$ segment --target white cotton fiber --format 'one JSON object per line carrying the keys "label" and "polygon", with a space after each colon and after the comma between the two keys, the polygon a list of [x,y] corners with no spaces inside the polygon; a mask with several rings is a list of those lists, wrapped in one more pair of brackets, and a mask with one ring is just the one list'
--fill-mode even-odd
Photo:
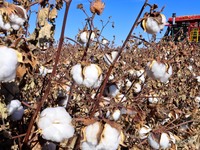
{"label": "white cotton fiber", "polygon": [[85,133],[87,141],[90,145],[96,146],[98,143],[98,135],[100,131],[101,126],[100,122],[95,122],[95,123],[90,125],[86,127],[85,132],[87,133]]}
{"label": "white cotton fiber", "polygon": [[108,150],[116,150],[118,148],[121,138],[120,133],[117,129],[112,127],[108,124],[105,124],[103,132],[101,136],[101,139],[98,146],[95,148],[98,150],[103,150],[101,149]]}
{"label": "white cotton fiber", "polygon": [[83,75],[84,73],[84,78],[83,85],[85,85],[87,87],[91,87],[98,81],[99,73],[97,68],[95,64],[90,64],[90,65],[85,67],[84,70]]}
{"label": "white cotton fiber", "polygon": [[10,118],[14,121],[21,120],[22,116],[23,116],[24,112],[23,106],[21,106],[21,102],[18,100],[12,100],[7,106],[8,115],[12,117]]}
{"label": "white cotton fiber", "polygon": [[96,150],[95,146],[87,142],[83,142],[81,145],[81,150]]}
{"label": "white cotton fiber", "polygon": [[105,92],[106,96],[110,97],[114,97],[113,98],[117,96],[118,95],[120,90],[119,89],[117,85],[116,84],[113,84],[109,85],[106,89],[105,87]]}
{"label": "white cotton fiber", "polygon": [[147,75],[152,78],[160,81],[164,83],[166,83],[171,75],[172,75],[172,68],[170,65],[168,69],[167,66],[168,65],[161,63],[156,62],[158,61],[153,61],[152,63],[148,62],[147,65]]}
{"label": "white cotton fiber", "polygon": [[146,21],[146,32],[150,34],[155,34],[159,32],[160,32],[160,27],[159,27],[157,22],[151,17],[148,17]]}
{"label": "white cotton fiber", "polygon": [[76,65],[72,67],[71,71],[72,77],[77,84],[79,85],[83,83],[83,79],[82,70],[81,64],[76,64]]}
{"label": "white cotton fiber", "polygon": [[66,111],[63,107],[56,107],[54,108],[48,108],[44,109],[40,115],[40,116],[39,120],[37,124],[38,126],[42,131],[42,137],[47,140],[50,140],[56,142],[61,142],[65,139],[67,139],[73,136],[74,132],[74,128],[71,124],[71,120],[72,120],[71,116]]}
{"label": "white cotton fiber", "polygon": [[159,28],[162,29],[165,27],[167,20],[165,16],[166,15],[161,14],[162,20],[162,24],[159,24]]}
{"label": "white cotton fiber", "polygon": [[13,81],[15,79],[16,75],[16,70],[18,61],[17,59],[17,55],[14,49],[6,47],[7,46],[0,46],[0,82],[6,82]]}

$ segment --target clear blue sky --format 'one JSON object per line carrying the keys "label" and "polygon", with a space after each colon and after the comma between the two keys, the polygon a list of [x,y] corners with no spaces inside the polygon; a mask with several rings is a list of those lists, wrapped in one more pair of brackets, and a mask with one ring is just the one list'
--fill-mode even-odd
{"label": "clear blue sky", "polygon": [[[106,39],[112,40],[114,34],[116,37],[116,44],[121,46],[121,41],[125,39],[143,4],[145,0],[102,0],[106,4],[104,11],[101,16],[96,16],[94,25],[100,29],[101,25],[100,19],[106,22],[109,16],[112,16],[111,21],[115,21],[115,28],[112,28],[110,23],[104,30],[103,35]],[[176,16],[187,15],[200,14],[200,0],[149,0],[148,2],[151,4],[157,4],[160,10],[164,5],[165,7],[163,13],[168,19],[174,12],[178,15]],[[69,37],[74,39],[77,33],[78,33],[78,29],[83,29],[85,22],[86,15],[80,10],[76,8],[78,3],[82,3],[90,16],[91,14],[89,8],[90,4],[89,4],[88,0],[72,0],[69,12],[66,29],[65,36]],[[64,7],[59,13],[56,22],[57,22],[55,35],[55,39],[59,39],[63,16],[64,16]],[[133,31],[137,34],[141,33],[144,37],[148,37],[146,33],[141,30],[140,25]],[[162,37],[165,31],[165,29],[162,34],[158,34],[158,37]],[[149,7],[146,7],[145,11],[149,11]],[[30,21],[33,22],[33,20]]]}

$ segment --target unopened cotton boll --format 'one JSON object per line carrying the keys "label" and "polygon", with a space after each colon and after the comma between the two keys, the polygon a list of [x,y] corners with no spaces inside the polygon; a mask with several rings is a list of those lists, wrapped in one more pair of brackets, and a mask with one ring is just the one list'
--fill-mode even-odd
{"label": "unopened cotton boll", "polygon": [[16,76],[16,72],[18,60],[17,59],[17,55],[14,49],[6,47],[7,46],[0,46],[0,82],[9,82],[14,80]]}
{"label": "unopened cotton boll", "polygon": [[37,124],[39,129],[41,129],[41,133],[43,138],[47,140],[50,140],[56,142],[62,142],[62,141],[71,137],[74,135],[74,128],[71,123],[72,119],[68,112],[66,111],[64,107],[56,107],[54,108],[47,108],[42,111],[40,115],[39,120]]}
{"label": "unopened cotton boll", "polygon": [[21,106],[21,102],[18,100],[12,100],[7,106],[8,115],[12,117],[10,118],[14,121],[21,120],[22,116],[23,116],[24,112],[23,106]]}
{"label": "unopened cotton boll", "polygon": [[143,127],[139,129],[139,137],[140,139],[144,139],[147,138],[148,135],[151,130],[152,130],[149,126],[145,125]]}

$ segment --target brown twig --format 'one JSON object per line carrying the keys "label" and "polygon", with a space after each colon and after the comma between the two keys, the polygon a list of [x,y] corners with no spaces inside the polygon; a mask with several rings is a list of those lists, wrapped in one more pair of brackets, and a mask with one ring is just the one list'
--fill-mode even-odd
{"label": "brown twig", "polygon": [[91,117],[92,117],[97,109],[98,109],[100,100],[103,94],[103,92],[104,90],[109,77],[117,61],[120,56],[126,45],[126,44],[130,38],[132,34],[132,33],[136,26],[139,19],[142,14],[143,11],[147,5],[148,0],[146,0],[141,9],[131,29],[128,35],[127,36],[127,37],[119,51],[117,55],[109,69],[103,82],[102,87],[101,86],[100,92],[95,103],[95,105],[92,110],[90,116]]}
{"label": "brown twig", "polygon": [[70,5],[72,0],[68,0],[70,1],[66,2],[66,6],[65,13],[64,17],[63,22],[61,33],[58,47],[56,56],[55,60],[55,64],[54,64],[52,73],[51,74],[50,79],[49,81],[43,97],[42,98],[40,102],[38,102],[38,105],[36,110],[33,115],[27,130],[26,135],[24,139],[24,143],[23,143],[26,148],[28,146],[29,138],[30,134],[32,130],[32,128],[34,124],[38,114],[42,107],[49,94],[51,86],[51,82],[56,74],[57,65],[60,57],[60,54],[61,52],[64,39],[65,28],[67,19],[67,17]]}

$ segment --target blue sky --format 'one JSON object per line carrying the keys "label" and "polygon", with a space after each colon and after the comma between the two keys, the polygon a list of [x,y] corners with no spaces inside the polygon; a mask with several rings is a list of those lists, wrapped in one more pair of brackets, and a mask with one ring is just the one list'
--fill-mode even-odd
{"label": "blue sky", "polygon": [[[104,30],[103,35],[106,39],[113,40],[113,34],[116,38],[116,45],[121,45],[123,39],[124,41],[141,8],[145,0],[102,0],[106,4],[104,11],[101,16],[96,16],[94,25],[100,29],[101,29],[101,24],[100,20],[107,21],[109,16],[112,16],[111,21],[114,21],[115,25],[115,28],[112,28],[110,23]],[[176,16],[187,15],[200,14],[200,0],[149,0],[148,2],[151,4],[157,4],[160,10],[164,5],[165,7],[163,12],[168,20],[174,12],[178,15]],[[85,22],[86,15],[80,10],[76,8],[78,3],[82,3],[90,16],[91,14],[89,8],[90,4],[89,4],[88,0],[72,0],[69,12],[66,29],[65,36],[69,37],[74,39],[77,34],[79,29],[83,29]],[[59,39],[63,16],[64,16],[64,8],[58,12],[58,17],[56,20],[57,24],[56,25],[55,39]],[[147,33],[143,32],[139,25],[134,31],[136,35],[141,34],[148,40]],[[166,27],[162,33],[163,34],[158,34],[158,38],[163,36]],[[149,11],[149,7],[146,7],[145,11]],[[31,19],[32,25],[35,19]]]}

